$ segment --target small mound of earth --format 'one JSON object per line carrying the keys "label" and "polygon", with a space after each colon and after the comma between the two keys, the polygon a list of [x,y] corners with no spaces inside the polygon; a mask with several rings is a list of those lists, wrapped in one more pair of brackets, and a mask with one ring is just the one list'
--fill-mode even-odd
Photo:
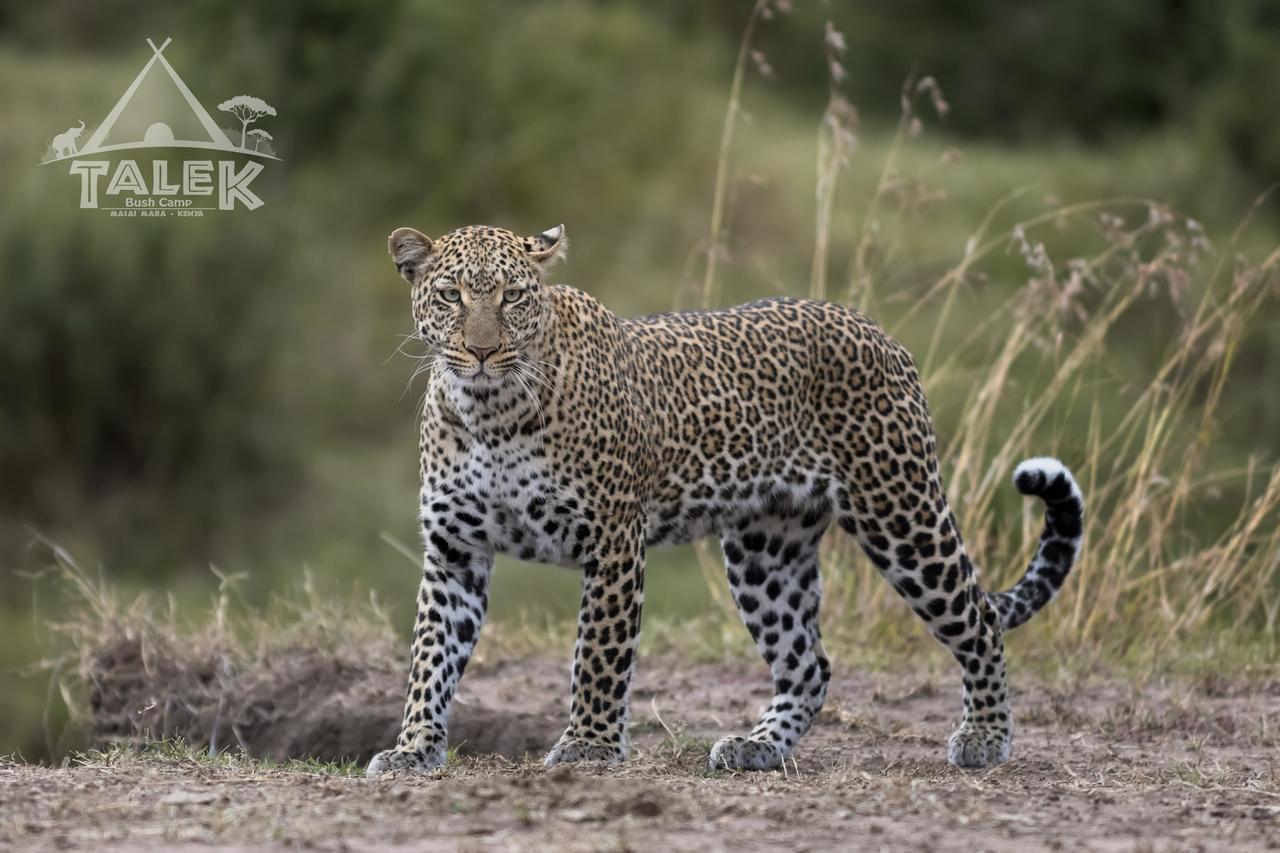
{"label": "small mound of earth", "polygon": [[[364,762],[377,752],[395,744],[403,706],[405,674],[398,661],[365,660],[355,664],[311,648],[280,649],[251,664],[237,663],[218,648],[201,653],[156,648],[136,638],[118,638],[91,655],[89,670],[91,735],[95,744],[129,743],[137,746],[152,740],[180,739],[196,747],[218,750],[241,748],[252,756],[280,761],[295,758]],[[514,760],[545,751],[560,732],[553,716],[492,706],[464,696],[454,707],[450,722],[450,742],[462,754],[495,754]]]}

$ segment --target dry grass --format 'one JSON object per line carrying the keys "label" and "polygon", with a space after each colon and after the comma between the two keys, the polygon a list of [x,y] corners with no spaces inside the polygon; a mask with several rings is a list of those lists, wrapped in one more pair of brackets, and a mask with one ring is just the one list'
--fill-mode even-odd
{"label": "dry grass", "polygon": [[[829,266],[836,247],[849,259],[845,300],[881,318],[890,333],[913,346],[930,398],[952,402],[940,444],[948,493],[988,589],[1006,588],[1020,576],[1040,534],[1040,508],[1028,501],[1017,514],[1008,475],[1023,457],[1056,453],[1075,470],[1086,492],[1088,511],[1084,555],[1064,596],[1039,619],[1047,646],[1148,662],[1191,656],[1204,661],[1231,652],[1274,663],[1280,602],[1280,469],[1275,458],[1251,458],[1243,467],[1223,469],[1214,445],[1224,419],[1223,394],[1265,303],[1280,295],[1280,249],[1272,236],[1249,228],[1268,194],[1261,195],[1235,232],[1216,247],[1195,220],[1153,199],[1107,199],[1055,204],[1036,216],[1005,222],[1006,198],[990,210],[940,276],[906,292],[879,292],[881,281],[903,281],[902,236],[916,226],[912,214],[938,195],[923,174],[905,172],[902,154],[922,133],[921,100],[940,118],[950,109],[936,81],[927,77],[903,86],[899,127],[867,195],[846,200],[843,218],[859,223],[837,247],[838,189],[857,168],[857,113],[841,93],[843,37],[829,25],[824,40],[831,92],[818,135],[815,237],[808,296],[828,297]],[[830,589],[826,617],[837,646],[875,644],[898,635],[901,608],[888,606],[893,594],[844,537],[833,537],[826,556]],[[725,121],[701,303],[716,304],[718,272],[733,240],[724,232],[734,138],[748,56],[756,22],[763,12],[786,11],[786,4],[756,3],[744,34]],[[1144,334],[1143,313],[1169,311],[1177,324],[1154,371],[1133,378],[1115,361],[1127,336]],[[957,305],[1006,272],[1011,256],[1021,258],[1023,284],[975,323],[957,330]],[[726,621],[736,619],[710,548],[701,547],[698,558]],[[1220,509],[1225,494],[1239,497],[1233,514]],[[1072,255],[1058,257],[1058,243],[1072,248]],[[946,151],[937,169],[956,158]]]}
{"label": "dry grass", "polygon": [[52,670],[73,723],[95,744],[140,743],[177,738],[215,753],[232,748],[280,760],[305,754],[329,759],[366,757],[376,744],[396,736],[403,693],[402,644],[375,600],[366,605],[318,595],[308,579],[295,596],[275,600],[268,608],[249,608],[236,600],[236,577],[225,577],[208,613],[183,621],[172,601],[161,604],[146,594],[127,602],[104,580],[91,576],[63,550],[54,545],[56,580],[62,594],[62,621],[50,627],[64,639],[65,655],[39,664]]}

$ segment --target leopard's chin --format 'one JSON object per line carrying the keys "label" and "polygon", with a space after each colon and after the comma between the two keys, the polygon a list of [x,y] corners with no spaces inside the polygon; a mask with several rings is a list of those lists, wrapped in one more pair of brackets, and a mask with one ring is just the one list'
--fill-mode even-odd
{"label": "leopard's chin", "polygon": [[465,380],[475,385],[492,388],[506,384],[509,378],[507,370],[491,370],[487,368],[482,368]]}

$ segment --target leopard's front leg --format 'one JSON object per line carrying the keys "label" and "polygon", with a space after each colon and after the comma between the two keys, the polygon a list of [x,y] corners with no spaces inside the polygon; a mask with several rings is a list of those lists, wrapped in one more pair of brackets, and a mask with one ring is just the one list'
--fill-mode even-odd
{"label": "leopard's front leg", "polygon": [[644,554],[642,522],[634,520],[616,528],[613,539],[592,550],[592,555],[583,561],[583,591],[574,656],[569,726],[546,757],[545,766],[584,761],[622,762],[627,754],[626,728],[629,710],[629,690],[635,662],[635,649],[639,636],[643,598]]}
{"label": "leopard's front leg", "polygon": [[467,541],[449,530],[462,531],[447,501],[432,501],[436,509],[425,512],[423,521],[426,543],[423,577],[420,588],[412,645],[410,672],[402,725],[395,748],[378,753],[369,763],[366,774],[373,777],[392,770],[426,771],[444,766],[447,746],[447,721],[452,699],[475,644],[485,615],[493,563],[493,550]]}

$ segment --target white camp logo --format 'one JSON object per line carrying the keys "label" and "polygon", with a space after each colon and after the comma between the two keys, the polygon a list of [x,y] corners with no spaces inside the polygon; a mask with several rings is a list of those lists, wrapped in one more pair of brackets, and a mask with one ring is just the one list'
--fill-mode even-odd
{"label": "white camp logo", "polygon": [[[275,159],[272,136],[266,129],[254,126],[262,119],[276,116],[276,109],[260,98],[241,94],[219,103],[218,110],[230,114],[226,130],[203,107],[163,55],[171,38],[158,47],[148,38],[153,54],[106,117],[80,141],[88,128],[83,120],[54,136],[42,162],[48,164],[70,160],[69,173],[80,178],[80,207],[106,209],[111,216],[203,216],[205,211],[232,210],[239,204],[252,211],[264,203],[249,186],[264,169],[263,161]],[[148,169],[122,152],[144,151]],[[217,152],[233,156],[215,159]],[[117,159],[84,159],[91,156]]]}

